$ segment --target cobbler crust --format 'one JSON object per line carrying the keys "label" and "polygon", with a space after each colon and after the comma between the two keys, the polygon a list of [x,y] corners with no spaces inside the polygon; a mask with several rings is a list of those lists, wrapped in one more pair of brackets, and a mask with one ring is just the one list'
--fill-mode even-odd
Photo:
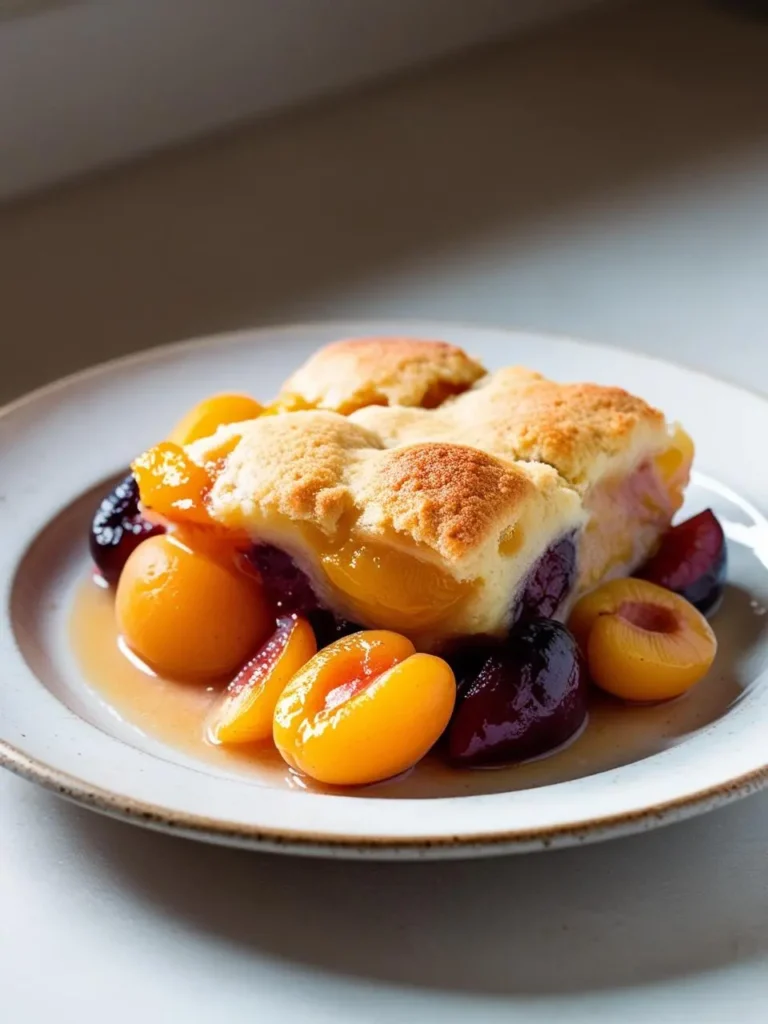
{"label": "cobbler crust", "polygon": [[606,387],[591,383],[559,384],[527,369],[517,367],[499,371],[488,379],[487,387],[479,387],[463,408],[463,419],[470,423],[479,416],[481,429],[488,428],[490,450],[507,451],[517,459],[545,462],[555,467],[568,482],[576,486],[593,483],[615,458],[635,463],[643,449],[660,450],[669,442],[664,414],[641,399],[618,387]]}
{"label": "cobbler crust", "polygon": [[[502,531],[538,510],[543,517],[543,504],[560,504],[568,515],[579,504],[575,494],[563,487],[553,469],[506,462],[473,447],[440,442],[385,448],[378,436],[338,414],[314,410],[263,418],[222,428],[213,437],[196,442],[188,448],[194,460],[209,466],[216,480],[208,499],[211,513],[222,525],[258,536],[290,529],[290,523],[306,523],[330,539],[353,522],[356,532],[395,544],[404,542],[420,548],[425,555],[456,566],[491,542],[494,552]],[[219,452],[231,449],[222,460]]]}
{"label": "cobbler crust", "polygon": [[[209,500],[212,511],[225,525],[250,531],[254,523],[275,519],[310,522],[329,535],[335,533],[341,516],[354,505],[350,487],[363,460],[382,449],[383,445],[374,433],[335,413],[314,410],[270,416],[222,428],[212,437],[194,443],[188,450],[196,461],[209,465],[216,480]],[[221,450],[230,451],[223,459],[218,456]]]}
{"label": "cobbler crust", "polygon": [[586,383],[558,384],[530,370],[514,367],[491,373],[466,393],[448,401],[438,410],[365,408],[352,415],[352,420],[376,433],[387,446],[428,440],[459,441],[514,462],[539,462],[552,466],[567,484],[583,492],[603,476],[627,471],[645,455],[664,449],[670,443],[664,414],[622,389]]}
{"label": "cobbler crust", "polygon": [[489,534],[503,528],[503,524],[519,517],[521,506],[534,497],[534,484],[524,473],[477,449],[460,445],[437,442],[392,449],[366,467],[357,496],[366,525],[387,532],[406,534],[417,543],[433,549],[448,561],[458,561],[487,540]]}
{"label": "cobbler crust", "polygon": [[[471,595],[418,640],[425,650],[449,636],[502,633],[511,613],[513,598],[536,562],[565,536],[577,535],[590,520],[593,489],[628,476],[673,444],[663,414],[622,389],[588,384],[559,384],[518,366],[479,377],[482,370],[458,349],[436,342],[370,339],[342,342],[318,353],[287,384],[283,394],[295,394],[298,380],[306,400],[335,401],[348,408],[368,400],[402,402],[364,406],[349,415],[317,409],[284,412],[225,427],[188,447],[192,460],[209,467],[213,483],[207,502],[211,517],[223,527],[247,533],[254,541],[284,549],[308,576],[320,599],[343,618],[366,622],[359,605],[332,585],[322,560],[343,548],[354,562],[355,544],[373,545],[381,558],[389,551],[406,551],[438,566],[457,581],[473,583]],[[450,380],[455,392],[463,380],[468,388],[429,409],[414,403],[436,398],[435,383]],[[642,537],[646,549],[668,521],[663,512]]]}
{"label": "cobbler crust", "polygon": [[485,374],[485,369],[459,348],[445,342],[402,337],[394,338],[370,338],[340,340],[319,350],[285,383],[278,400],[289,404],[298,399],[305,408],[320,408],[346,414],[370,405],[393,405],[435,407],[448,397],[464,391]]}
{"label": "cobbler crust", "polygon": [[[286,412],[226,428],[190,447],[194,459],[207,462],[224,446],[232,451],[217,465],[210,503],[213,515],[226,525],[256,532],[272,519],[309,522],[330,536],[347,513],[364,530],[407,539],[449,563],[460,563],[527,514],[549,529],[552,507],[568,529],[578,522],[583,493],[598,480],[632,470],[640,460],[669,446],[669,435],[663,414],[622,389],[591,384],[559,384],[523,367],[510,367],[485,376],[470,389],[433,409],[397,405],[367,406],[348,416],[321,410]],[[386,379],[392,395],[407,393],[413,398],[449,367],[461,367],[466,381],[476,366],[459,350],[445,343],[407,339],[343,340],[320,351],[292,378],[285,390],[293,389],[296,380],[333,367],[349,395],[374,395]],[[316,391],[332,387],[322,373]],[[363,372],[370,365],[375,370],[373,378]]]}

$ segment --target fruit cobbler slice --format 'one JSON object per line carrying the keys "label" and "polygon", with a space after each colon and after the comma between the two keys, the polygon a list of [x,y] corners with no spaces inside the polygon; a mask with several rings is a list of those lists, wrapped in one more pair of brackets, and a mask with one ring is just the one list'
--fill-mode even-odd
{"label": "fruit cobbler slice", "polygon": [[722,595],[727,556],[724,532],[710,509],[670,529],[689,476],[694,447],[686,434],[645,402],[618,388],[556,382],[517,366],[490,373],[454,345],[420,340],[371,338],[339,342],[316,353],[266,406],[246,394],[217,394],[200,401],[159,444],[135,458],[129,475],[102,500],[91,526],[91,552],[102,581],[114,587],[115,620],[122,641],[140,663],[166,679],[206,683],[206,693],[219,691],[200,726],[208,743],[252,749],[272,744],[292,769],[330,786],[369,784],[408,769],[436,746],[457,765],[505,764],[549,753],[578,734],[586,720],[589,682],[626,701],[659,701],[681,696],[707,674],[718,646],[706,618]]}
{"label": "fruit cobbler slice", "polygon": [[564,484],[578,494],[584,521],[577,537],[577,572],[574,591],[583,592],[606,578],[629,574],[650,555],[681,504],[693,457],[693,443],[680,427],[668,427],[663,413],[622,389],[591,384],[559,384],[525,368],[512,367],[485,376],[470,390],[433,411],[411,408],[388,409],[366,408],[352,416],[353,421],[377,433],[386,445],[400,445],[417,440],[460,441],[520,466],[550,466]]}
{"label": "fruit cobbler slice", "polygon": [[404,632],[422,649],[440,649],[452,640],[479,635],[503,636],[520,617],[563,615],[576,597],[605,578],[630,573],[656,546],[681,502],[693,449],[682,430],[670,431],[662,414],[624,391],[590,384],[560,385],[519,367],[488,374],[458,348],[436,342],[373,339],[339,343],[322,350],[291,378],[269,414],[228,426],[185,447],[185,458],[207,475],[203,515],[220,529],[253,543],[253,558],[266,583],[307,609],[324,609],[334,624],[349,622]]}
{"label": "fruit cobbler slice", "polygon": [[[544,603],[554,612],[574,580],[572,539],[585,520],[577,492],[563,484],[555,470],[540,463],[511,463],[472,446],[432,441],[385,448],[378,435],[335,413],[312,411],[263,418],[221,429],[213,439],[198,441],[187,453],[213,480],[206,502],[212,520],[227,530],[248,536],[257,547],[255,557],[263,573],[267,563],[258,546],[288,554],[321,604],[343,620],[405,632],[423,649],[438,648],[445,639],[472,634],[501,634],[528,604]],[[541,569],[541,558],[549,551],[558,565]]]}

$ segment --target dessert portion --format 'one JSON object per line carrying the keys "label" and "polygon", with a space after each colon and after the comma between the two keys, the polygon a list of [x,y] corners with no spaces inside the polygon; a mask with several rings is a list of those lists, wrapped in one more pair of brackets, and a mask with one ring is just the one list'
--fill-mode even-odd
{"label": "dessert portion", "polygon": [[350,418],[379,434],[388,446],[423,440],[457,441],[478,447],[503,460],[528,467],[551,466],[561,483],[578,495],[584,529],[578,540],[578,569],[577,590],[582,591],[608,575],[627,574],[645,559],[681,504],[693,456],[693,444],[681,428],[669,428],[662,413],[622,389],[588,384],[558,384],[528,369],[513,367],[486,376],[471,390],[434,412],[412,409],[385,410],[368,407]]}
{"label": "dessert portion", "polygon": [[[380,366],[376,355],[387,347],[379,341],[343,343],[321,351],[290,380],[290,393],[346,408],[358,407],[350,416],[318,409],[263,417],[227,427],[188,446],[187,457],[209,475],[205,512],[216,525],[286,554],[306,577],[318,603],[342,619],[407,633],[422,650],[438,650],[468,635],[502,636],[521,616],[565,614],[572,600],[605,578],[629,573],[649,556],[680,505],[694,449],[681,429],[670,431],[662,414],[619,388],[558,384],[528,370],[514,368],[483,376],[470,388],[435,407],[359,404],[380,399],[385,376],[389,395],[423,399],[451,367],[451,387],[466,386],[468,361],[462,363],[455,349],[430,342],[393,342],[395,353],[366,392],[363,368]],[[402,347],[418,352],[419,360],[403,358]],[[423,361],[434,345],[434,364]]]}
{"label": "dessert portion", "polygon": [[437,441],[385,448],[379,435],[336,414],[314,411],[268,417],[222,429],[213,438],[191,445],[186,455],[212,479],[205,506],[212,522],[229,533],[246,536],[256,547],[256,562],[265,570],[261,549],[265,544],[287,555],[305,576],[318,604],[341,618],[370,627],[404,631],[421,650],[439,650],[455,639],[477,634],[500,635],[526,610],[555,614],[575,576],[574,537],[586,520],[576,491],[564,485],[551,466],[503,461],[473,446]]}
{"label": "dessert portion", "polygon": [[213,682],[222,693],[204,726],[210,742],[243,746],[273,743],[293,768],[332,786],[370,783],[407,769],[438,743],[453,765],[498,765],[541,755],[576,736],[586,721],[590,682],[627,701],[662,700],[683,693],[707,672],[716,651],[715,637],[701,612],[715,608],[727,564],[722,529],[710,511],[671,529],[690,473],[694,446],[682,428],[668,425],[662,413],[621,389],[588,384],[558,384],[519,366],[489,373],[461,350],[442,342],[374,338],[340,342],[320,351],[290,378],[275,401],[265,407],[248,395],[215,395],[190,411],[167,438],[135,459],[131,472],[100,505],[91,532],[91,553],[106,583],[116,586],[115,613],[123,642],[154,672],[174,679]]}

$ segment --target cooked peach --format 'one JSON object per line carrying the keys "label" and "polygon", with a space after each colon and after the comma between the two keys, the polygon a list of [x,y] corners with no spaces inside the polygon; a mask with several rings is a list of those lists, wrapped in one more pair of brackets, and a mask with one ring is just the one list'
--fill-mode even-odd
{"label": "cooked peach", "polygon": [[158,673],[179,679],[216,679],[229,675],[243,664],[274,628],[274,619],[258,581],[206,552],[192,550],[171,535],[150,537],[137,547],[125,564],[116,593],[116,615],[119,630],[130,649]]}
{"label": "cooked peach", "polygon": [[234,530],[227,530],[215,524],[203,525],[195,522],[171,523],[168,532],[183,545],[197,552],[205,554],[229,567],[237,566],[253,577],[258,575],[252,568],[247,558],[247,553],[250,543],[249,539],[246,535]]}
{"label": "cooked peach", "polygon": [[215,706],[208,722],[208,735],[213,742],[230,745],[264,741],[272,738],[273,717],[277,701],[290,679],[316,654],[317,646],[313,630],[307,620],[300,617],[287,616],[279,618],[275,632],[233,679]]}
{"label": "cooked peach", "polygon": [[331,583],[351,600],[356,617],[369,620],[391,629],[412,632],[428,628],[439,621],[469,593],[472,584],[457,581],[438,567],[408,554],[389,549],[384,552],[374,544],[351,541],[323,557],[322,564]]}
{"label": "cooked peach", "polygon": [[221,426],[257,418],[262,413],[263,408],[260,403],[248,395],[236,393],[225,393],[214,395],[201,401],[184,416],[168,436],[168,441],[181,446],[187,445],[197,440],[214,434]]}
{"label": "cooked peach", "polygon": [[590,673],[595,683],[604,690],[628,701],[646,702],[670,699],[687,691],[707,673],[715,657],[717,644],[715,636],[703,615],[683,598],[650,582],[636,579],[617,579],[604,584],[578,602],[572,612],[569,625],[586,655]]}
{"label": "cooked peach", "polygon": [[288,412],[306,411],[315,408],[299,395],[286,393],[265,407],[263,411],[265,415],[273,416]]}
{"label": "cooked peach", "polygon": [[132,464],[132,470],[138,484],[140,497],[143,506],[150,511],[171,521],[211,523],[205,503],[205,498],[211,486],[211,480],[205,469],[193,462],[179,445],[171,442],[162,442],[139,456]]}
{"label": "cooked peach", "polygon": [[695,452],[693,440],[678,423],[674,430],[671,445],[655,459],[656,468],[675,506],[679,507],[682,501],[683,492],[688,481]]}
{"label": "cooked peach", "polygon": [[453,672],[446,662],[432,655],[418,654],[407,638],[389,631],[362,631],[337,641],[319,652],[293,678],[280,697],[275,708],[273,735],[277,748],[288,763],[318,781],[334,785],[361,785],[389,778],[412,766],[432,747],[447,726],[455,701],[456,688]]}

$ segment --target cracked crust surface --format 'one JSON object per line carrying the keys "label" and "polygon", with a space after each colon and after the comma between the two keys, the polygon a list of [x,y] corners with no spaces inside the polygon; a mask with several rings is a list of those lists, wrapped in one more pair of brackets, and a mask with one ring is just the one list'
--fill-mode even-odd
{"label": "cracked crust surface", "polygon": [[485,369],[458,347],[445,342],[401,337],[371,337],[338,341],[319,350],[286,381],[277,400],[288,408],[321,408],[347,415],[363,407],[397,405],[436,408],[447,398],[465,391],[486,373]]}
{"label": "cracked crust surface", "polygon": [[[191,447],[193,458],[203,462],[224,446],[231,449],[218,470],[210,499],[213,515],[226,525],[256,533],[272,520],[306,522],[331,537],[343,519],[355,521],[357,530],[399,538],[453,565],[470,558],[533,509],[549,529],[550,516],[541,510],[557,509],[554,520],[576,521],[573,506],[596,481],[629,470],[642,459],[669,446],[668,430],[662,413],[622,389],[591,384],[559,384],[523,367],[510,367],[482,377],[470,389],[433,409],[404,405],[369,405],[348,416],[333,411],[311,410],[266,416],[225,429]],[[292,379],[333,367],[342,381],[353,376],[358,398],[373,394],[386,377],[392,394],[424,395],[424,383],[452,365],[475,366],[461,351],[444,343],[409,339],[366,339],[339,342],[319,351]],[[373,366],[373,379],[363,371]]]}
{"label": "cracked crust surface", "polygon": [[[357,466],[384,447],[374,433],[335,413],[318,411],[267,416],[221,428],[213,437],[196,442],[188,448],[192,458],[211,467],[215,483],[209,499],[214,516],[227,526],[251,532],[271,518],[311,523],[330,535],[334,532],[340,519],[352,504],[351,487]],[[222,460],[218,454],[223,450],[229,450]]]}
{"label": "cracked crust surface", "polygon": [[[385,448],[376,434],[336,413],[308,411],[265,417],[227,427],[188,447],[193,460],[209,466],[216,478],[208,500],[213,517],[227,527],[259,535],[276,523],[280,531],[291,522],[309,524],[330,539],[354,522],[357,534],[401,539],[454,566],[471,557],[490,541],[495,546],[502,532],[539,504],[555,501],[562,488],[553,470],[509,463],[473,447],[441,442]],[[574,505],[574,499],[565,494],[564,505]]]}
{"label": "cracked crust surface", "polygon": [[491,373],[463,395],[451,400],[437,410],[367,408],[354,413],[352,420],[374,431],[387,446],[423,440],[458,440],[511,461],[538,462],[552,466],[568,484],[583,492],[607,473],[625,471],[645,454],[662,450],[670,443],[664,414],[622,389],[586,383],[560,384],[524,368],[514,367]]}
{"label": "cracked crust surface", "polygon": [[524,473],[477,449],[461,445],[436,442],[391,449],[374,463],[368,465],[357,494],[366,526],[410,536],[415,543],[431,548],[448,561],[459,561],[484,543],[491,532],[500,533],[504,525],[519,518],[521,507],[535,497],[535,485]]}
{"label": "cracked crust surface", "polygon": [[578,487],[591,484],[605,472],[609,464],[618,460],[622,467],[634,462],[647,450],[661,450],[669,442],[664,414],[641,399],[620,388],[587,383],[557,383],[527,369],[516,367],[499,371],[467,397],[458,417],[458,422],[476,423],[479,438],[486,432],[490,450],[507,451],[517,459],[544,462],[554,467],[571,484]]}
{"label": "cracked crust surface", "polygon": [[[369,543],[385,580],[377,607],[398,601],[398,583],[386,576],[387,552],[410,553],[418,561],[432,563],[459,582],[472,582],[468,598],[412,638],[425,650],[451,637],[475,634],[503,635],[512,614],[513,599],[546,551],[565,536],[598,536],[591,518],[592,498],[604,484],[616,498],[605,514],[633,531],[633,508],[624,508],[620,482],[641,466],[654,468],[653,457],[673,446],[663,414],[622,389],[589,384],[558,384],[522,367],[507,368],[487,375],[461,352],[441,343],[368,339],[338,343],[318,353],[291,379],[284,395],[315,366],[323,371],[305,398],[349,408],[372,399],[380,403],[357,408],[349,415],[320,409],[285,411],[229,426],[187,448],[192,459],[209,467],[214,481],[207,500],[211,517],[225,528],[246,532],[256,543],[272,544],[288,552],[309,577],[319,598],[340,616],[376,628],[397,628],[403,613],[368,615],[369,603],[356,601],[327,576],[324,560],[344,549],[348,578],[355,575],[355,551]],[[432,409],[423,406],[436,380],[467,386]],[[643,536],[644,547],[652,546],[674,512],[662,510]],[[598,553],[607,566],[622,561],[612,548]],[[463,374],[440,375],[458,360]],[[626,539],[615,531],[608,539],[616,547]],[[441,368],[426,367],[427,353]],[[363,375],[370,359],[373,375]]]}

